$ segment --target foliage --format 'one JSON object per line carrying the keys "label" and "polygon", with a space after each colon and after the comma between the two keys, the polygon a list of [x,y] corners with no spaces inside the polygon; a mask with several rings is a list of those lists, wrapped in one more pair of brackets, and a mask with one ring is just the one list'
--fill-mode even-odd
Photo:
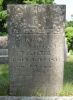
{"label": "foliage", "polygon": [[73,55],[73,50],[71,50],[69,51],[70,55]]}
{"label": "foliage", "polygon": [[3,1],[4,0],[0,0],[0,7],[2,5]]}
{"label": "foliage", "polygon": [[3,4],[4,0],[0,0],[0,35],[4,34],[3,35],[7,32],[7,30],[5,26],[7,16],[7,12],[4,8]]}
{"label": "foliage", "polygon": [[66,23],[66,27],[73,27],[73,21],[67,21]]}
{"label": "foliage", "polygon": [[65,30],[66,35],[67,39],[68,46],[68,50],[73,50],[73,27],[67,27]]}
{"label": "foliage", "polygon": [[54,0],[23,0],[23,3],[28,4],[52,4]]}
{"label": "foliage", "polygon": [[0,32],[0,36],[4,36],[8,34],[5,32]]}
{"label": "foliage", "polygon": [[5,20],[7,16],[7,11],[6,10],[4,11],[0,11],[0,21]]}

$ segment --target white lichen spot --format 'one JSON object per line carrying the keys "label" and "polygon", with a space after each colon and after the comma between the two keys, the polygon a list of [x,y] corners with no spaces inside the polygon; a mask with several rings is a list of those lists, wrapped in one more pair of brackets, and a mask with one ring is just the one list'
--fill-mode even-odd
{"label": "white lichen spot", "polygon": [[17,8],[17,11],[21,11],[21,9],[19,8]]}

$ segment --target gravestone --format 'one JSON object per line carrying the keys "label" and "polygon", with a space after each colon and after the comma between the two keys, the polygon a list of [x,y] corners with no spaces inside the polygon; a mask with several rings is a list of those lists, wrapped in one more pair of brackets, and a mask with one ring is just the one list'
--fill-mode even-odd
{"label": "gravestone", "polygon": [[63,85],[63,79],[64,61],[64,36],[65,18],[65,6],[63,5],[8,5],[8,26],[9,38],[8,45],[9,43],[8,51],[9,49],[8,57],[9,55],[10,81],[10,95],[16,95],[21,96],[19,95],[30,96],[42,96],[57,95],[60,91]]}

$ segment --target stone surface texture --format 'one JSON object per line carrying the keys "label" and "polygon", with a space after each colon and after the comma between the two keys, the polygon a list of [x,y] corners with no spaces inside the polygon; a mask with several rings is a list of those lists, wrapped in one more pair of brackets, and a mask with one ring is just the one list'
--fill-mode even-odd
{"label": "stone surface texture", "polygon": [[8,64],[8,55],[0,55],[0,64]]}
{"label": "stone surface texture", "polygon": [[17,96],[3,96],[5,97],[0,97],[0,100],[73,100],[73,96],[69,97],[70,96],[65,97],[67,96],[61,97],[56,97],[58,96],[52,97],[47,97],[49,96],[45,97],[38,97],[34,96],[36,97],[31,97],[21,96],[15,97]]}
{"label": "stone surface texture", "polygon": [[8,45],[9,43],[8,51],[9,49],[8,57],[9,55],[10,81],[10,95],[16,95],[21,96],[19,95],[30,96],[42,96],[57,95],[60,91],[63,85],[63,79],[64,61],[64,36],[65,18],[65,6],[63,5],[8,5],[8,26],[9,38]]}
{"label": "stone surface texture", "polygon": [[8,64],[8,49],[0,49],[0,64]]}

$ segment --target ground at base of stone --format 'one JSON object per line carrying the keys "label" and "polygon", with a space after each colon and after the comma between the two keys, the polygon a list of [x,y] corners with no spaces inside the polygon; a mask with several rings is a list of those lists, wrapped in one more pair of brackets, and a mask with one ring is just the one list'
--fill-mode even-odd
{"label": "ground at base of stone", "polygon": [[62,96],[64,97],[60,96],[54,96],[50,97],[52,96],[48,97],[43,97],[45,96],[41,97],[35,97],[37,96],[32,97],[20,96],[2,96],[1,95],[0,100],[73,100],[73,96],[68,97],[70,96]]}

